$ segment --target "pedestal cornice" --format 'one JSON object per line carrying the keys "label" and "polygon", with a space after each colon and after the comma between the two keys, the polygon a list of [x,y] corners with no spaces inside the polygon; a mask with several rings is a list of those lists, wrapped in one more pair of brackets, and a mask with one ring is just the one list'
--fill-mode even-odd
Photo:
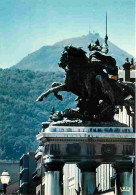
{"label": "pedestal cornice", "polygon": [[69,163],[75,162],[80,163],[82,160],[87,161],[89,158],[89,162],[94,161],[101,163],[111,163],[117,160],[130,160],[132,155],[134,155],[135,135],[133,132],[132,128],[128,127],[78,127],[67,127],[69,126],[62,127],[54,126],[50,126],[37,135],[37,139],[41,141],[45,147],[44,156],[47,156],[44,161],[48,161],[48,155],[52,157],[52,161],[57,160],[59,161],[64,160],[64,162],[71,162]]}

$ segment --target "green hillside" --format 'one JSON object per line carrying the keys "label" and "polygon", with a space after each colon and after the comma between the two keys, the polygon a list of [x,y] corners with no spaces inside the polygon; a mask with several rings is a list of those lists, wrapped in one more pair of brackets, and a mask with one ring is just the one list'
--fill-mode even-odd
{"label": "green hillside", "polygon": [[51,95],[42,102],[37,102],[35,101],[40,94],[46,90],[50,88],[52,82],[56,81],[59,82],[64,80],[64,74],[60,72],[52,73],[54,72],[35,72],[27,70],[22,70],[0,69],[0,159],[19,159],[22,154],[29,151],[34,151],[37,146],[37,142],[35,137],[37,133],[41,130],[41,122],[46,121],[50,114],[53,106],[57,110],[64,110],[65,108],[74,107],[74,96],[68,93],[63,93],[64,97],[64,101],[62,102],[58,100],[52,95]]}

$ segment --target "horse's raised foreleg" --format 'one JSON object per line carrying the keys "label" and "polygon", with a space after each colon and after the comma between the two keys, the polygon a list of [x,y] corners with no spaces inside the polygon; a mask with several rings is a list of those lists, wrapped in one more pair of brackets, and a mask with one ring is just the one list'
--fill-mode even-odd
{"label": "horse's raised foreleg", "polygon": [[48,95],[52,93],[56,94],[60,91],[67,91],[67,89],[66,84],[63,84],[59,85],[55,87],[53,87],[46,92],[42,94],[38,97],[36,101],[43,101],[43,98],[47,97]]}

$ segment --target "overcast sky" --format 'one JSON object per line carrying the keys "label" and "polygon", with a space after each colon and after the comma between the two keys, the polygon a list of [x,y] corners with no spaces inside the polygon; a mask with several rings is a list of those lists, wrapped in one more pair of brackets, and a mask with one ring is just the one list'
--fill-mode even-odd
{"label": "overcast sky", "polygon": [[80,36],[88,34],[89,28],[89,24],[92,31],[94,30],[99,33],[103,38],[105,35],[105,16],[106,10],[108,13],[108,34],[110,41],[117,45],[121,48],[134,55],[134,40],[135,4],[135,0],[0,0],[0,67],[5,68],[15,64],[28,54],[36,50],[45,45],[50,45],[56,42],[67,38]]}

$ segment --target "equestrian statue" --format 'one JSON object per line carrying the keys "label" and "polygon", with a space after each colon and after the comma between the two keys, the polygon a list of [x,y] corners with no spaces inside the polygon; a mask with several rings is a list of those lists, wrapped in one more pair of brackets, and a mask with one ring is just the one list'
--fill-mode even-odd
{"label": "equestrian statue", "polygon": [[104,46],[101,46],[98,39],[95,43],[91,43],[88,47],[91,52],[87,58],[86,52],[81,48],[77,48],[73,46],[65,46],[64,50],[60,59],[59,65],[65,72],[65,79],[63,83],[54,82],[49,90],[42,94],[38,97],[37,101],[41,101],[50,94],[53,93],[59,100],[63,101],[62,95],[58,92],[64,91],[71,92],[77,96],[76,100],[77,102],[77,109],[68,109],[63,112],[63,116],[69,118],[74,119],[78,118],[78,119],[94,121],[114,121],[114,116],[117,110],[121,106],[125,106],[127,111],[128,115],[133,116],[134,114],[135,89],[135,84],[128,82],[120,82],[122,81],[112,79],[112,76],[118,74],[118,70],[116,65],[116,61],[112,56],[107,55],[108,51],[106,51]]}

